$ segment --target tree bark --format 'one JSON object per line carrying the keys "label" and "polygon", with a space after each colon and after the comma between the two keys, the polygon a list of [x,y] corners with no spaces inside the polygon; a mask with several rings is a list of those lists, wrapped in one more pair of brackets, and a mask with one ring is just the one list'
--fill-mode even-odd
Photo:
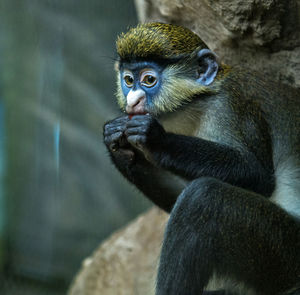
{"label": "tree bark", "polygon": [[174,0],[135,0],[139,18],[141,22],[159,21],[169,23],[173,23],[185,26],[197,33],[208,46],[219,55],[222,61],[231,65],[240,65],[263,73],[273,79],[300,88],[300,0]]}

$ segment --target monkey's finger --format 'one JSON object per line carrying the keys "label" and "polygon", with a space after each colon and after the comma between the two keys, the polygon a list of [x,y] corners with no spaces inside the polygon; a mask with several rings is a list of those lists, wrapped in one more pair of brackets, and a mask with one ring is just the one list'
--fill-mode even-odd
{"label": "monkey's finger", "polygon": [[113,143],[118,142],[121,138],[123,134],[122,132],[119,132],[112,134],[108,136],[104,136],[104,141],[107,146],[109,146]]}
{"label": "monkey's finger", "polygon": [[[151,123],[154,119],[149,116],[145,115],[141,116],[135,116],[132,120],[127,122],[126,125],[127,128],[130,128],[139,126],[143,125],[147,125],[151,124]],[[139,118],[136,118],[137,117]]]}
{"label": "monkey's finger", "polygon": [[123,133],[121,132],[117,132],[113,134],[110,136],[110,137],[112,141],[116,141],[120,139],[122,137]]}
{"label": "monkey's finger", "polygon": [[129,121],[127,120],[119,120],[118,119],[111,121],[107,122],[104,126],[104,129],[112,126],[124,126],[127,124],[125,123]]}
{"label": "monkey's finger", "polygon": [[124,130],[126,127],[126,122],[129,121],[128,115],[124,117],[120,117],[110,121],[106,123],[103,127],[103,132],[109,132],[109,130],[114,130],[114,128],[116,128],[120,130],[123,128]]}
{"label": "monkey's finger", "polygon": [[146,142],[146,138],[145,136],[135,135],[130,135],[132,136],[128,136],[127,139],[130,144],[140,149],[143,147],[145,142]]}
{"label": "monkey's finger", "polygon": [[114,119],[108,122],[108,124],[111,123],[115,122],[116,123],[127,123],[125,122],[129,121],[129,117],[127,114],[126,116],[122,116]]}
{"label": "monkey's finger", "polygon": [[125,131],[126,126],[120,125],[107,125],[106,127],[105,125],[104,132],[104,136],[109,136],[115,133],[117,133]]}
{"label": "monkey's finger", "polygon": [[147,131],[147,127],[146,129],[145,126],[137,126],[139,127],[135,127],[129,128],[125,130],[125,134],[127,137],[133,135],[146,135]]}
{"label": "monkey's finger", "polygon": [[129,116],[124,116],[126,117],[120,117],[114,120],[112,123],[114,123],[118,125],[126,125],[126,124],[129,120]]}

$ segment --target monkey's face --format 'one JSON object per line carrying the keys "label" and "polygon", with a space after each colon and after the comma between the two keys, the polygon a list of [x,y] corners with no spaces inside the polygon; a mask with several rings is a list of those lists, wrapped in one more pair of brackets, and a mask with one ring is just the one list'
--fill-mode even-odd
{"label": "monkey's face", "polygon": [[118,37],[116,44],[119,61],[117,71],[118,87],[117,96],[118,102],[122,110],[132,115],[149,113],[153,116],[161,116],[166,113],[172,113],[191,101],[197,96],[211,92],[210,85],[213,83],[218,71],[218,62],[215,54],[211,52],[199,37],[191,31],[183,27],[169,24],[155,23],[148,23],[139,25]]}
{"label": "monkey's face", "polygon": [[186,58],[170,62],[160,60],[154,61],[121,61],[117,70],[118,75],[117,77],[118,85],[117,98],[121,109],[130,115],[145,114],[149,113],[153,116],[161,116],[167,113],[173,113],[196,98],[212,92],[211,84],[214,80],[218,70],[218,65],[215,59],[215,55],[207,49],[203,49]]}
{"label": "monkey's face", "polygon": [[163,69],[154,63],[146,62],[137,62],[133,63],[126,63],[122,64],[120,71],[120,82],[125,101],[125,111],[130,115],[145,114],[151,112],[154,107],[154,101],[160,90],[162,82],[162,77]]}
{"label": "monkey's face", "polygon": [[145,61],[135,62],[124,62],[119,65],[117,80],[118,84],[117,98],[121,109],[130,115],[145,114],[149,113],[154,116],[161,116],[167,113],[176,111],[179,107],[192,101],[193,97],[202,91],[205,91],[204,87],[197,80],[197,68],[185,63],[160,64],[155,62]]}

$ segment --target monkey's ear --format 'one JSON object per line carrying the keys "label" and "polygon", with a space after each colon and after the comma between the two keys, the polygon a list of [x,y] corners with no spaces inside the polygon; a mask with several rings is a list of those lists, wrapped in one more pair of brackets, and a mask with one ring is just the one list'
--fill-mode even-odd
{"label": "monkey's ear", "polygon": [[217,56],[211,50],[207,49],[202,49],[197,53],[198,65],[198,74],[197,81],[203,85],[208,85],[212,83],[217,74],[219,66],[217,59]]}
{"label": "monkey's ear", "polygon": [[120,69],[120,62],[119,61],[115,61],[114,65],[114,69],[117,73]]}

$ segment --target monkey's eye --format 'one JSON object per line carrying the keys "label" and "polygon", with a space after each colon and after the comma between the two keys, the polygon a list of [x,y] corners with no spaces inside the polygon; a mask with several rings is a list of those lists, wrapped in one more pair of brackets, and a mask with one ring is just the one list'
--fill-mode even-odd
{"label": "monkey's eye", "polygon": [[157,78],[151,75],[147,75],[147,77],[146,75],[142,81],[142,84],[148,87],[151,87],[155,85],[157,80],[155,79]]}
{"label": "monkey's eye", "polygon": [[141,83],[141,84],[147,87],[152,87],[157,83],[157,79],[156,74],[153,70],[147,70],[141,74],[141,79],[140,77]]}
{"label": "monkey's eye", "polygon": [[133,85],[134,80],[132,76],[127,74],[126,73],[123,78],[127,86],[128,87],[132,87]]}

